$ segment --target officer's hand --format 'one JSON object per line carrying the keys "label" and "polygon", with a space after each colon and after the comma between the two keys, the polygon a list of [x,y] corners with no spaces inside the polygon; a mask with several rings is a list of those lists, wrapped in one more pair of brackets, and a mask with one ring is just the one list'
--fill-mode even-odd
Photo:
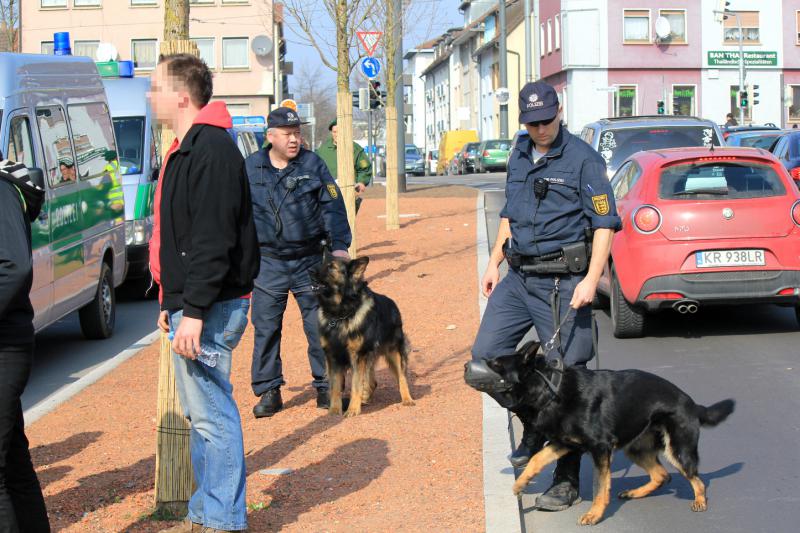
{"label": "officer's hand", "polygon": [[585,277],[582,281],[577,284],[573,294],[570,306],[575,309],[591,304],[593,301],[596,293],[597,283]]}
{"label": "officer's hand", "polygon": [[168,333],[170,329],[168,319],[168,311],[160,311],[159,317],[157,321],[157,325],[164,333]]}
{"label": "officer's hand", "polygon": [[351,257],[350,259],[349,253],[345,250],[335,250],[330,254],[335,257],[340,258],[346,261],[350,261]]}
{"label": "officer's hand", "polygon": [[355,187],[355,191],[360,194],[361,193],[366,189],[366,185],[365,185],[362,183],[356,183],[354,187]]}
{"label": "officer's hand", "polygon": [[483,295],[488,298],[491,294],[499,281],[499,270],[498,266],[490,263],[487,268],[485,273],[481,281],[481,287]]}
{"label": "officer's hand", "polygon": [[196,359],[196,354],[200,353],[200,338],[203,326],[203,320],[187,317],[183,317],[175,334],[172,346],[175,353],[187,358],[192,359]]}

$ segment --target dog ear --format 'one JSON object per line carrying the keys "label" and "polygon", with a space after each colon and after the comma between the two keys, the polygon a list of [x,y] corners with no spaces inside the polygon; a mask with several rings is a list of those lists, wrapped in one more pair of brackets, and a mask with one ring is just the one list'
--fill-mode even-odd
{"label": "dog ear", "polygon": [[369,260],[369,256],[363,256],[356,259],[352,260],[348,266],[350,277],[354,280],[359,281],[363,279]]}
{"label": "dog ear", "polygon": [[528,364],[533,362],[538,352],[541,345],[539,341],[529,341],[524,345],[520,348],[519,352],[523,357],[523,363]]}

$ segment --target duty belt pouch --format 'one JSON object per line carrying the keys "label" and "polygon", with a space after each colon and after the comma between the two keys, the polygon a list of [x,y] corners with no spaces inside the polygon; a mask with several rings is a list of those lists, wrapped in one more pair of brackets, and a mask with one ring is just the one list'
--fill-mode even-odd
{"label": "duty belt pouch", "polygon": [[585,242],[575,242],[563,246],[562,248],[565,262],[570,273],[582,273],[586,271],[588,267],[589,259]]}

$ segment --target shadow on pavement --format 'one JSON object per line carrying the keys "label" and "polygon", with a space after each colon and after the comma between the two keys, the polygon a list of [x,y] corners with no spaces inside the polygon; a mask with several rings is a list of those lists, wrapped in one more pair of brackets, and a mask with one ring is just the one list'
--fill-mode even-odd
{"label": "shadow on pavement", "polygon": [[438,259],[447,256],[456,255],[473,250],[474,246],[471,245],[452,252],[442,252],[438,254],[422,258],[418,260],[405,263],[397,268],[383,270],[368,277],[367,281],[371,282],[391,276],[394,272],[404,272],[413,267],[419,264]]}
{"label": "shadow on pavement", "polygon": [[103,433],[96,431],[75,434],[60,442],[37,446],[30,450],[32,461],[36,468],[41,487],[43,488],[61,479],[74,469],[70,466],[64,465],[47,468],[42,468],[50,465],[54,465],[79,453],[84,449],[98,440]]}

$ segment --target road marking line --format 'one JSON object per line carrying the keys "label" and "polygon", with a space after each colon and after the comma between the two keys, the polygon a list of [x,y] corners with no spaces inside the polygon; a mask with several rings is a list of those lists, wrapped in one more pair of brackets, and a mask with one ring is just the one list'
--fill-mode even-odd
{"label": "road marking line", "polygon": [[118,366],[144,349],[160,338],[160,330],[156,330],[139,340],[112,358],[104,362],[73,383],[64,386],[23,412],[26,427],[31,424],[77,394],[90,385],[99,380]]}

